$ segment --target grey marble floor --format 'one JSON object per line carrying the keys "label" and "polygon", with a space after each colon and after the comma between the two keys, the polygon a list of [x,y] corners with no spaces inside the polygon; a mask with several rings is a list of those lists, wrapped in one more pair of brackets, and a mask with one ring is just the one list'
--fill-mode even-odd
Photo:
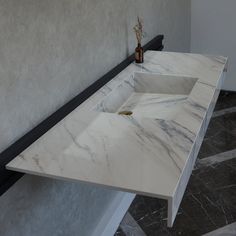
{"label": "grey marble floor", "polygon": [[166,225],[166,218],[167,206],[165,201],[137,195],[115,235],[118,236],[128,236],[132,235],[137,236],[180,236],[200,236],[212,232],[212,236],[216,232],[220,235],[227,235],[228,231],[234,231],[232,235],[236,235],[236,227],[232,223],[236,222],[236,93],[230,93],[222,92],[218,100],[215,111],[198,157],[197,163],[191,177],[173,228],[169,230]]}
{"label": "grey marble floor", "polygon": [[208,233],[203,236],[235,236],[236,234],[236,223],[233,223],[231,224],[221,228],[209,233]]}

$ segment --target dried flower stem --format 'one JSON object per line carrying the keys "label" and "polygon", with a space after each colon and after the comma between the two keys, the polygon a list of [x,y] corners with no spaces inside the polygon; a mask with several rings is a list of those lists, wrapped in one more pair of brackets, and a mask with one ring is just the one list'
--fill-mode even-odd
{"label": "dried flower stem", "polygon": [[143,36],[143,23],[142,21],[138,16],[137,20],[138,20],[137,24],[133,27],[135,28],[133,28],[136,35],[137,40],[138,44],[142,44],[141,43]]}

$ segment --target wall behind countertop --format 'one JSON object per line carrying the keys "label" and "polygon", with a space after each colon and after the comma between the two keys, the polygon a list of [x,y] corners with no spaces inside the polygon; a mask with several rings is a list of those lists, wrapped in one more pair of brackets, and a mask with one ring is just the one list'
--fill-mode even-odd
{"label": "wall behind countertop", "polygon": [[[0,123],[0,152],[40,122],[115,66],[133,52],[136,45],[134,34],[132,29],[138,14],[144,19],[147,36],[144,40],[144,44],[158,34],[165,34],[165,50],[186,52],[190,51],[190,11],[191,5],[190,0],[99,0],[0,0]],[[67,219],[70,223],[81,211],[82,217],[76,218],[76,227],[80,227],[83,236],[87,234],[86,229],[91,231],[97,217],[105,211],[108,203],[116,195],[114,191],[103,191],[99,188],[89,189],[82,186],[72,184],[65,188],[59,182],[36,177],[25,176],[0,198],[0,215],[1,235],[16,235],[20,228],[21,235],[39,235],[43,232],[63,232],[67,235],[73,235],[70,226],[66,229],[55,216],[55,211],[57,207],[57,216],[66,214]],[[92,207],[88,206],[82,201],[74,199],[77,204],[72,208],[66,200],[68,194],[73,197],[73,190],[81,198],[93,203]],[[63,207],[56,201],[51,201],[58,194],[63,201]],[[47,205],[50,201],[55,205],[43,208],[39,206]],[[50,222],[46,226],[43,222]],[[45,208],[51,210],[45,212]]]}
{"label": "wall behind countertop", "polygon": [[192,8],[191,31],[191,51],[194,53],[201,53],[206,54],[221,55],[225,56],[229,58],[228,63],[228,70],[225,82],[223,86],[223,89],[232,91],[236,91],[236,66],[235,68],[236,60],[236,29],[235,24],[236,20],[236,16],[235,12],[236,8],[236,0],[192,0]]}
{"label": "wall behind countertop", "polygon": [[190,43],[190,0],[180,0],[176,1],[170,0],[104,0],[100,1],[94,0],[43,0],[39,1],[33,0],[0,0],[0,110],[0,151],[4,149],[41,121],[116,65],[132,53],[135,47],[135,38],[132,28],[135,23],[137,14],[144,18],[146,35],[144,42],[148,41],[158,34],[165,34],[165,50],[182,51],[189,51]]}

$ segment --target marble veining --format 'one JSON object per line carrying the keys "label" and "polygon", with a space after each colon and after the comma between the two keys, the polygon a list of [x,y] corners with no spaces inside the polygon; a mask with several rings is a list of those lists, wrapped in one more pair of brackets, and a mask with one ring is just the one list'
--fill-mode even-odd
{"label": "marble veining", "polygon": [[121,224],[120,223],[120,227],[125,234],[126,235],[144,236],[147,236],[143,231],[141,228],[129,213],[127,213],[124,217]]}
{"label": "marble veining", "polygon": [[231,224],[221,228],[209,233],[202,235],[205,236],[235,236],[236,234],[236,223],[233,223]]}
{"label": "marble veining", "polygon": [[236,107],[230,107],[232,108],[227,108],[219,111],[215,111],[212,117],[218,117],[223,115],[228,114],[235,112],[236,112]]}
{"label": "marble veining", "polygon": [[[80,106],[7,165],[7,169],[49,177],[91,183],[168,200],[168,225],[172,226],[205,133],[222,84],[224,79],[224,70],[227,59],[220,56],[208,56],[193,54],[162,52],[148,51],[145,55],[145,63],[141,65],[132,64],[92,96]],[[134,111],[133,115],[128,117],[118,115],[117,111],[128,108]],[[147,78],[152,86],[148,86],[143,77]],[[177,83],[172,82],[175,75]],[[163,111],[163,115],[157,116]],[[161,75],[165,77],[160,79]]]}
{"label": "marble veining", "polygon": [[[171,229],[166,227],[166,219],[167,205],[165,200],[137,195],[130,207],[128,211],[137,225],[134,229],[126,219],[127,214],[122,221],[119,229],[115,235],[120,236],[135,234],[138,226],[144,231],[146,235],[165,235],[172,236],[181,235],[202,236],[209,232],[213,235],[228,235],[230,224],[236,221],[236,209],[235,205],[236,193],[236,141],[236,124],[235,122],[236,114],[233,109],[231,111],[229,109],[235,107],[236,101],[236,94],[228,92],[222,91],[217,101],[214,113],[223,111],[222,116],[212,117],[207,130],[195,167],[193,171],[180,206],[175,223]],[[223,112],[227,107],[227,114]],[[236,235],[233,230],[231,235]],[[221,229],[224,225],[228,225]],[[128,227],[129,231],[125,231]]]}
{"label": "marble veining", "polygon": [[228,151],[224,152],[208,157],[198,160],[197,165],[196,163],[196,168],[198,168],[202,166],[213,166],[217,164],[225,161],[230,160],[236,157],[236,149],[235,149]]}

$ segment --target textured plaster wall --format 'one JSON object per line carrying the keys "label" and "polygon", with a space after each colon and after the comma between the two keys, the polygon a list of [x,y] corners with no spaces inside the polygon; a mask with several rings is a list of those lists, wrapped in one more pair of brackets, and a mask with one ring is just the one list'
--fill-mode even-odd
{"label": "textured plaster wall", "polygon": [[5,194],[0,199],[0,235],[3,236],[91,236],[94,229],[103,215],[105,207],[110,205],[117,192],[92,186],[93,185],[80,184],[57,180],[51,180],[28,175],[25,175],[22,179]]}
{"label": "textured plaster wall", "polygon": [[[135,39],[132,29],[138,14],[144,19],[146,35],[144,43],[148,41],[158,34],[165,34],[165,50],[189,52],[190,46],[190,11],[191,5],[190,0],[104,0],[100,1],[96,0],[0,0],[0,117],[0,152],[41,121],[116,65],[132,53],[135,47]],[[52,235],[50,230],[57,229],[55,235],[67,235],[58,233],[63,229],[62,218],[54,221],[56,207],[61,207],[60,201],[56,198],[67,199],[67,190],[63,191],[63,188],[71,188],[68,195],[74,195],[76,204],[71,209],[71,202],[64,201],[60,214],[64,213],[71,222],[76,219],[76,228],[83,224],[87,226],[83,217],[78,217],[77,212],[85,212],[89,206],[83,200],[94,201],[89,214],[85,214],[88,224],[92,215],[102,214],[115,192],[96,189],[92,190],[78,184],[74,184],[66,187],[65,183],[55,182],[35,177],[26,176],[0,199],[0,235],[46,235],[42,228],[36,225],[44,224],[46,208],[41,208],[39,203],[43,203],[48,197],[57,199],[56,203],[49,207],[52,222],[48,222],[48,235]],[[10,225],[8,221],[14,222],[25,216],[27,220],[21,224]],[[43,234],[28,231],[29,227],[42,230]],[[68,235],[72,235],[73,226],[68,225],[67,231]],[[47,195],[43,182],[48,186]],[[54,185],[58,186],[56,193],[53,189]],[[100,197],[107,200],[100,202]],[[80,228],[85,236],[85,229]]]}
{"label": "textured plaster wall", "polygon": [[1,111],[0,120],[0,151],[5,148],[62,105],[84,89],[122,60],[129,54],[133,52],[135,45],[135,40],[132,28],[138,15],[143,16],[145,23],[145,30],[147,34],[145,41],[149,40],[159,33],[165,34],[165,50],[188,51],[190,42],[190,0],[184,0],[104,0],[100,1],[94,0],[20,0],[0,0],[0,107]]}

